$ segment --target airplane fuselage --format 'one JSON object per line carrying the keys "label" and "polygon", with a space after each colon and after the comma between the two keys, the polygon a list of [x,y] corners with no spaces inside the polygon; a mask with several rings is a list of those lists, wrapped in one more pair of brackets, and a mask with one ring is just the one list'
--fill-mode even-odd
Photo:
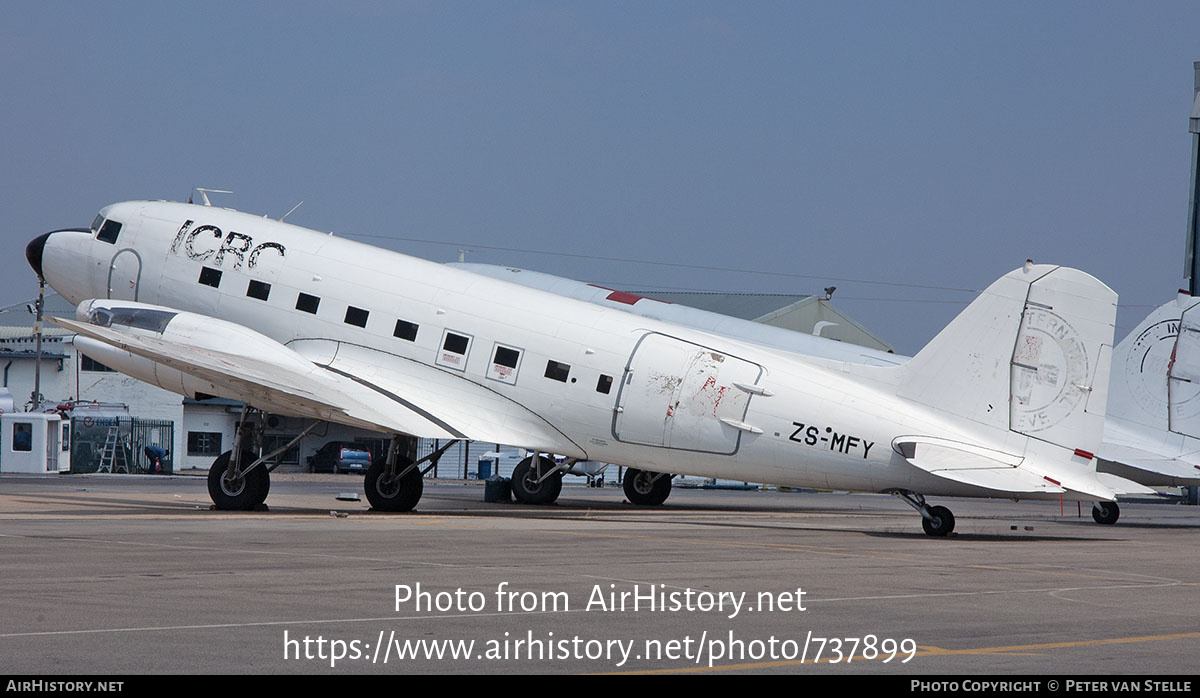
{"label": "airplane fuselage", "polygon": [[892,444],[897,437],[926,433],[1020,454],[1028,437],[1011,431],[971,430],[938,410],[897,397],[888,368],[878,369],[878,382],[842,370],[839,362],[803,357],[578,301],[265,218],[220,208],[165,202],[125,202],[102,209],[102,218],[122,224],[118,233],[96,231],[54,237],[42,254],[46,281],[72,303],[94,298],[124,299],[174,308],[247,326],[321,364],[330,363],[342,351],[382,367],[398,362],[417,362],[484,389],[529,410],[561,436],[543,442],[510,444],[654,471],[799,486],[867,491],[902,489],[942,495],[1013,496],[935,477],[911,466]]}

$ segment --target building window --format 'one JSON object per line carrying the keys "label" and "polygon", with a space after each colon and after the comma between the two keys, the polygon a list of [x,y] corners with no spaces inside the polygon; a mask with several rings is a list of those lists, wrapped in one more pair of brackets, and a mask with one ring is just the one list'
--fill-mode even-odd
{"label": "building window", "polygon": [[187,437],[187,448],[188,456],[210,456],[214,457],[219,456],[222,452],[222,434],[219,432],[188,432]]}
{"label": "building window", "polygon": [[394,332],[394,336],[408,341],[415,341],[417,336],[418,326],[417,324],[401,320],[397,320]]}
{"label": "building window", "polygon": [[313,314],[317,313],[318,308],[321,298],[304,293],[299,293],[296,304],[296,309]]}
{"label": "building window", "polygon": [[[295,438],[295,435],[285,435],[267,434],[263,436],[263,450],[264,454],[272,452],[285,445],[290,441]],[[280,464],[295,465],[299,464],[299,444],[295,444],[282,454]]]}
{"label": "building window", "polygon": [[28,452],[32,451],[32,423],[13,423],[13,429],[12,450],[20,452]]}
{"label": "building window", "polygon": [[267,301],[270,293],[271,284],[254,280],[250,280],[246,294],[247,296],[261,300]]}
{"label": "building window", "polygon": [[346,312],[344,321],[345,323],[365,328],[369,315],[369,311],[351,306],[349,306]]}
{"label": "building window", "polygon": [[115,244],[121,230],[122,224],[111,219],[104,222],[99,231],[97,239],[105,243]]}
{"label": "building window", "polygon": [[115,370],[85,355],[81,355],[81,361],[80,370],[87,372],[115,372]]}
{"label": "building window", "polygon": [[570,369],[570,365],[552,360],[548,360],[544,377],[563,382],[566,382],[568,378]]}
{"label": "building window", "polygon": [[203,267],[199,277],[199,284],[208,285],[215,288],[219,287],[223,271],[208,267]]}
{"label": "building window", "polygon": [[596,389],[598,393],[606,394],[610,393],[613,377],[606,375],[600,375],[598,381]]}

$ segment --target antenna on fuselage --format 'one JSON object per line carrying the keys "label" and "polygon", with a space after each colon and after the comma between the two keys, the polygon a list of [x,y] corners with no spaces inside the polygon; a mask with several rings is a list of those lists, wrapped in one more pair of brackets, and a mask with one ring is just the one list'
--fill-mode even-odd
{"label": "antenna on fuselage", "polygon": [[305,202],[302,200],[294,206],[286,213],[280,217],[279,221],[281,222],[289,215],[301,206]]}
{"label": "antenna on fuselage", "polygon": [[[210,193],[232,194],[233,192],[229,190],[223,190],[198,187],[193,187],[193,191],[200,193],[203,201],[203,205],[211,207],[212,205],[208,195]],[[189,198],[187,203],[192,204],[194,199],[190,193]]]}

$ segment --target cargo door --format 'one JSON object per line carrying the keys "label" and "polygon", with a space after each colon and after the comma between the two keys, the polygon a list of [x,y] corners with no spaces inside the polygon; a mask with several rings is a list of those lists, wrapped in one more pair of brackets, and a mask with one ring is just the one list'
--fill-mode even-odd
{"label": "cargo door", "polygon": [[763,372],[759,365],[712,349],[657,333],[649,333],[639,342],[628,362],[615,409],[613,424],[613,437],[622,442],[729,455],[737,452],[742,431],[732,426],[728,422],[741,423],[745,416],[751,396],[742,386],[754,386]]}

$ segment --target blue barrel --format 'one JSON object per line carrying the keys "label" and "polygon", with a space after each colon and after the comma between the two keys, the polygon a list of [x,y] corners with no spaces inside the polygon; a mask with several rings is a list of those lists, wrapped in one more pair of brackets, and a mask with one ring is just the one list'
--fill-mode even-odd
{"label": "blue barrel", "polygon": [[492,462],[491,459],[480,459],[478,462],[478,479],[482,480],[486,480],[491,477]]}

